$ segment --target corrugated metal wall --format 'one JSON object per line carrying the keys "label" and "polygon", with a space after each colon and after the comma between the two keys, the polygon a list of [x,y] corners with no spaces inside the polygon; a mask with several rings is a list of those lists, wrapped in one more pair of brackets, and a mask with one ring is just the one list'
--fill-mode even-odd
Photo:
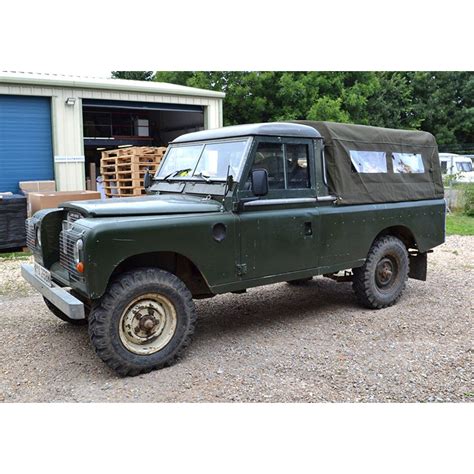
{"label": "corrugated metal wall", "polygon": [[51,98],[41,97],[6,95],[0,95],[0,192],[19,192],[18,182],[32,180],[54,180],[51,122]]}

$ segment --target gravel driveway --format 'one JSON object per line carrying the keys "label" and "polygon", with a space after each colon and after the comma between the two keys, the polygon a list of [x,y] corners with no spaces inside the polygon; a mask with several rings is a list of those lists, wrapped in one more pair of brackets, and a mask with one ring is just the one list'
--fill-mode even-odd
{"label": "gravel driveway", "polygon": [[95,356],[85,327],[73,327],[56,319],[46,308],[41,298],[19,277],[19,261],[0,261],[0,401],[11,402],[76,401],[138,401],[147,402],[242,401],[288,402],[335,401],[394,401],[399,402],[474,401],[473,364],[474,345],[472,283],[474,279],[474,237],[452,236],[429,257],[429,278],[427,282],[409,280],[404,298],[394,307],[378,311],[367,310],[357,306],[349,284],[318,278],[300,288],[279,284],[253,289],[242,295],[226,295],[196,302],[199,318],[194,340],[182,359],[172,367],[133,378],[119,379]]}

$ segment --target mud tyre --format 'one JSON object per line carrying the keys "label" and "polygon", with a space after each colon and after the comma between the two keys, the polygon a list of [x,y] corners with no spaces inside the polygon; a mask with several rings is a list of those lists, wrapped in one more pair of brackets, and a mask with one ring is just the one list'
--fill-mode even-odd
{"label": "mud tyre", "polygon": [[409,271],[409,261],[407,249],[401,240],[392,236],[386,236],[375,241],[370,250],[363,266],[353,269],[353,289],[359,302],[364,306],[371,309],[379,309],[391,306],[399,300],[405,287]]}
{"label": "mud tyre", "polygon": [[132,376],[169,366],[175,362],[189,343],[194,330],[196,319],[195,307],[190,291],[180,279],[171,273],[156,268],[142,268],[125,273],[114,279],[99,302],[92,308],[89,318],[89,333],[91,342],[98,356],[111,368],[121,376]]}

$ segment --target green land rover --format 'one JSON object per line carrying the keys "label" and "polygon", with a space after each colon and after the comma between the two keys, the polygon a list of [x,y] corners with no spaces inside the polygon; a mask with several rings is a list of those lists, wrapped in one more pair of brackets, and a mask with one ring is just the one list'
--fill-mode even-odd
{"label": "green land rover", "polygon": [[428,133],[324,122],[299,121],[235,126],[183,135],[171,142],[157,175],[145,177],[146,197],[68,202],[55,209],[41,210],[27,221],[27,240],[35,260],[34,265],[22,265],[22,276],[43,294],[46,305],[58,318],[73,324],[88,324],[91,342],[100,358],[120,375],[134,375],[172,364],[189,342],[197,320],[193,300],[229,292],[240,293],[251,287],[282,282],[297,285],[318,275],[351,282],[360,304],[377,310],[394,304],[401,297],[407,278],[426,279],[428,252],[445,240],[445,203],[436,140]]}

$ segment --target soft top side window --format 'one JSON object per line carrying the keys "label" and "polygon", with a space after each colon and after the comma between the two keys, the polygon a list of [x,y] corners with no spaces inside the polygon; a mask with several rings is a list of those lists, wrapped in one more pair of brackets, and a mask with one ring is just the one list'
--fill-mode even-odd
{"label": "soft top side window", "polygon": [[352,164],[354,168],[357,173],[387,173],[386,153],[377,151],[364,151],[350,150],[350,156]]}
{"label": "soft top side window", "polygon": [[393,167],[395,173],[424,173],[425,169],[423,164],[422,155],[419,153],[396,153],[392,153],[393,161]]}
{"label": "soft top side window", "polygon": [[421,153],[411,153],[393,152],[375,151],[349,150],[352,167],[353,172],[360,173],[388,173],[387,160],[387,155],[392,158],[393,173],[415,174],[413,173],[424,173],[425,170]]}

